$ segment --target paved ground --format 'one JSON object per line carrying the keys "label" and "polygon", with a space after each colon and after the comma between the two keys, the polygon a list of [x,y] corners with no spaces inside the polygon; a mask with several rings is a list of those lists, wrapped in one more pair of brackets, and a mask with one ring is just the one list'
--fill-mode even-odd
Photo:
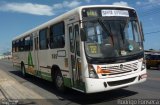
{"label": "paved ground", "polygon": [[[27,94],[35,94],[31,97],[34,99],[30,100],[33,103],[28,105],[32,104],[35,105],[34,103],[36,103],[36,105],[45,105],[49,104],[60,105],[84,105],[88,104],[97,105],[113,105],[120,104],[124,105],[126,104],[122,104],[122,99],[130,99],[131,101],[132,102],[136,102],[133,100],[146,99],[159,99],[160,101],[160,71],[155,69],[149,70],[148,71],[148,76],[149,76],[147,81],[141,84],[135,85],[129,87],[124,89],[120,89],[111,91],[93,94],[88,95],[72,90],[68,89],[68,90],[65,94],[57,92],[54,87],[51,83],[41,79],[33,77],[25,78],[22,77],[21,73],[12,67],[12,63],[8,61],[0,61],[0,79],[1,79],[1,72],[5,73],[5,75],[9,75],[12,79],[14,82],[10,84],[15,85],[15,83],[17,88],[19,89],[15,91],[19,92],[20,91],[22,96],[23,92],[23,88],[24,89],[31,92],[32,93],[27,92],[25,96],[27,97]],[[2,93],[0,91],[0,97],[4,98]],[[22,100],[29,102],[24,98],[22,99],[26,100]],[[17,85],[17,84],[20,85],[20,89]],[[46,104],[43,103],[47,101],[48,103]],[[4,81],[4,78],[2,78],[2,81]],[[8,77],[6,76],[2,75],[4,76],[2,77]],[[15,96],[18,97],[18,94]],[[1,84],[1,80],[0,80],[0,84]],[[129,103],[132,104],[134,104],[133,103]]]}
{"label": "paved ground", "polygon": [[34,92],[35,91],[29,89],[22,85],[18,82],[12,77],[7,75],[4,71],[0,69],[0,85],[1,91],[3,91],[6,95],[7,98],[14,99],[43,99],[43,97],[42,97],[38,94]]}
{"label": "paved ground", "polygon": [[[20,99],[22,104],[22,99],[23,100],[26,100],[24,101],[23,102],[23,104],[25,104],[24,102],[33,102],[38,105],[38,104],[42,104],[38,102],[40,101],[35,101],[37,100],[41,100],[46,99],[40,95],[39,94],[35,92],[31,89],[28,88],[23,85],[20,84],[16,79],[9,75],[4,71],[1,68],[0,70],[0,99],[3,103],[6,102],[13,102],[15,103],[19,101]],[[43,102],[48,104],[48,102],[43,101]]]}

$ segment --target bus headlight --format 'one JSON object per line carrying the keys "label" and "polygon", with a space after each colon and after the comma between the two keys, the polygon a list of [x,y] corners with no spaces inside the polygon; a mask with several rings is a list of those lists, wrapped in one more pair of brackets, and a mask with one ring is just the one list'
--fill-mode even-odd
{"label": "bus headlight", "polygon": [[145,60],[143,60],[141,68],[141,71],[145,69],[146,68],[146,64]]}
{"label": "bus headlight", "polygon": [[143,58],[142,58],[138,60],[140,61],[138,62],[142,62],[141,69],[142,72],[145,68],[146,70],[146,60]]}
{"label": "bus headlight", "polygon": [[96,72],[95,71],[94,67],[90,64],[88,65],[89,77],[90,78],[98,78],[98,76]]}

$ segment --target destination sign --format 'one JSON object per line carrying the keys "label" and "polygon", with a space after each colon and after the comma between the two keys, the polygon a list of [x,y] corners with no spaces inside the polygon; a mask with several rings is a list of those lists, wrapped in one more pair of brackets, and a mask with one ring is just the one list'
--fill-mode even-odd
{"label": "destination sign", "polygon": [[106,16],[116,16],[129,17],[129,12],[126,10],[101,10],[101,13],[103,17]]}

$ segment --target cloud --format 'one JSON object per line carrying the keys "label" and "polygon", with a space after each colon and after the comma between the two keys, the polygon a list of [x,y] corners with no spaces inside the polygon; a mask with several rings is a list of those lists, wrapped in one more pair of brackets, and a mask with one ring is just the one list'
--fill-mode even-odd
{"label": "cloud", "polygon": [[88,3],[90,3],[92,1],[90,0],[84,0]]}
{"label": "cloud", "polygon": [[[63,1],[62,3],[58,3],[51,6],[47,5],[40,4],[26,3],[6,3],[0,4],[0,11],[15,12],[30,14],[35,15],[40,15],[51,16],[55,14],[55,11],[59,11],[58,10],[63,8],[64,9],[71,9],[81,5],[82,2],[75,0],[71,1]],[[86,0],[88,1],[90,0]]]}
{"label": "cloud", "polygon": [[136,2],[137,5],[141,5],[141,2],[139,1]]}
{"label": "cloud", "polygon": [[80,5],[81,5],[82,2],[74,0],[75,1],[69,2],[70,1],[65,1],[61,3],[58,3],[53,5],[53,9],[57,9],[66,8],[71,8],[69,9],[74,8]]}
{"label": "cloud", "polygon": [[151,17],[148,19],[151,21],[154,19]]}
{"label": "cloud", "polygon": [[114,2],[113,5],[117,5],[124,6],[129,6],[127,2],[121,1],[119,2]]}
{"label": "cloud", "polygon": [[141,0],[140,2],[140,0],[136,2],[136,4],[139,8],[140,6],[142,10],[143,8],[146,12],[146,10],[150,10],[156,7],[159,7],[160,5],[160,1],[158,0],[149,0],[143,1]]}
{"label": "cloud", "polygon": [[80,5],[82,3],[78,1],[74,1],[70,2],[66,1],[64,3],[65,6],[70,8],[74,8]]}
{"label": "cloud", "polygon": [[148,0],[149,3],[156,3],[160,1],[157,0]]}
{"label": "cloud", "polygon": [[54,15],[52,9],[52,7],[47,5],[38,4],[28,3],[7,3],[5,4],[0,6],[0,11],[8,11],[15,12],[24,13],[36,15],[45,15],[49,16]]}
{"label": "cloud", "polygon": [[158,5],[156,4],[160,5],[160,1],[158,0],[147,0],[149,1],[145,0],[147,1],[137,1],[136,4],[139,5],[143,6],[142,5],[144,6],[145,5]]}
{"label": "cloud", "polygon": [[99,1],[103,3],[109,1],[107,0],[101,0]]}

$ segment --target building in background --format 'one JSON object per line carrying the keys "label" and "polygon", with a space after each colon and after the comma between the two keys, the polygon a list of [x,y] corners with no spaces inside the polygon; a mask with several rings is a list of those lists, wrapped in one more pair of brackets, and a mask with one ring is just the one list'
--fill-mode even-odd
{"label": "building in background", "polygon": [[12,53],[8,51],[9,52],[6,52],[2,54],[0,54],[0,59],[11,59],[12,57]]}
{"label": "building in background", "polygon": [[0,59],[3,59],[4,57],[4,55],[0,54]]}
{"label": "building in background", "polygon": [[160,54],[160,49],[159,51],[155,50],[145,50],[145,54]]}

